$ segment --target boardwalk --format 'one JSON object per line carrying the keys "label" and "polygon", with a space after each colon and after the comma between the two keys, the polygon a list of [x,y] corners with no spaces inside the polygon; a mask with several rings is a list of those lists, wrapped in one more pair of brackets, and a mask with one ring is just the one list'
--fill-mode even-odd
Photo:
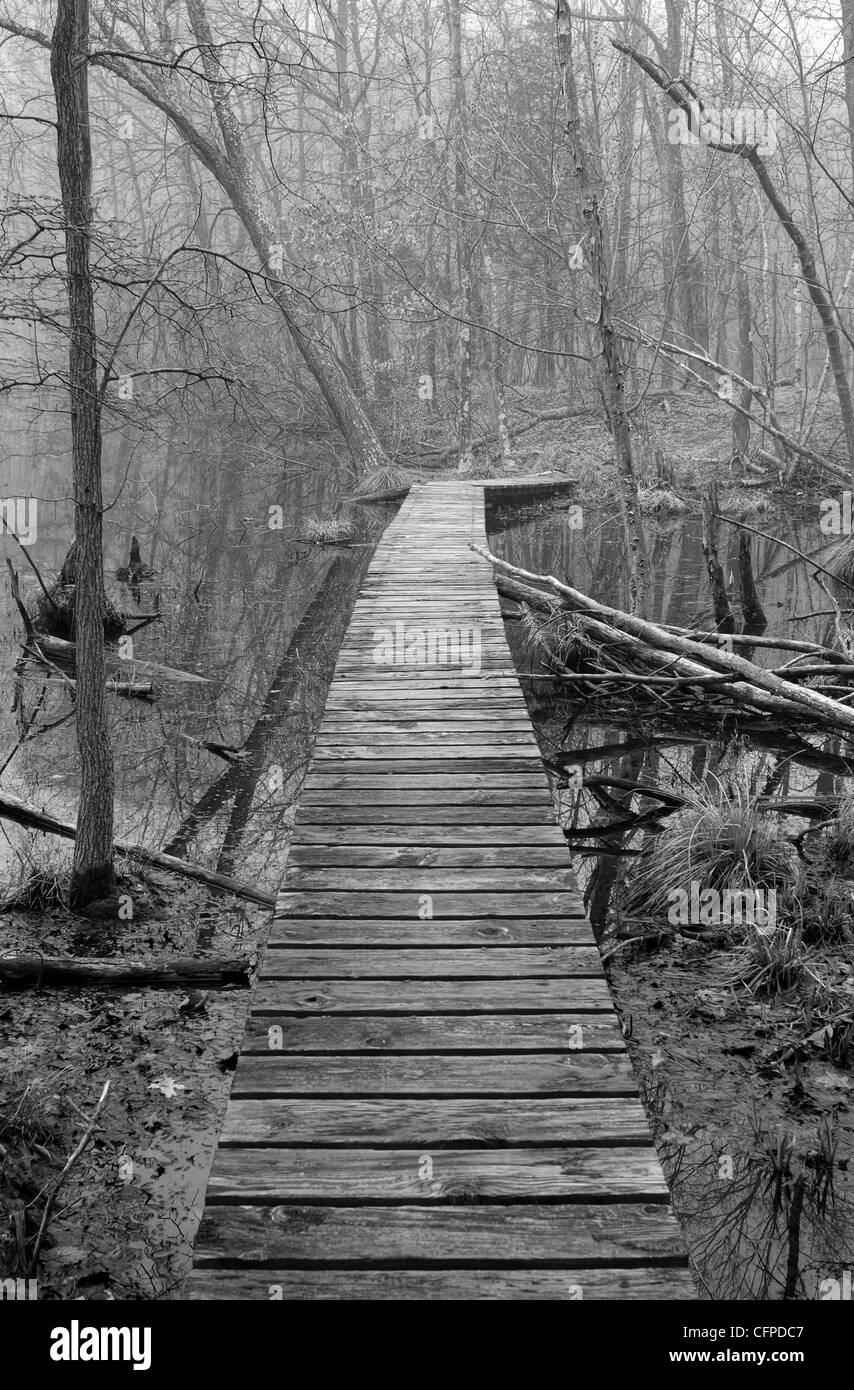
{"label": "boardwalk", "polygon": [[[381,542],[360,593],[339,659],[297,818],[287,875],[265,954],[208,1190],[189,1289],[190,1298],[408,1299],[694,1298],[694,1287],[591,931],[586,923],[504,632],[490,567],[467,548],[471,539],[485,543],[482,485],[439,481],[414,488]],[[377,664],[378,645],[393,660],[407,651],[434,664]],[[447,648],[429,646],[437,624]]]}

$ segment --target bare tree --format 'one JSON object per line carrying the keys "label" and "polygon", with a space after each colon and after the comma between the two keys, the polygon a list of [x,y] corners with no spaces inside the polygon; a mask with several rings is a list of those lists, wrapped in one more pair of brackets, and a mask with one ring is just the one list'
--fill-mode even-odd
{"label": "bare tree", "polygon": [[[116,75],[166,117],[203,166],[216,178],[241,221],[266,276],[270,293],[281,313],[300,356],[317,383],[330,414],[346,440],[358,472],[386,465],[388,457],[365,407],[352,386],[338,358],[304,310],[299,293],[283,278],[282,233],[278,231],[257,185],[232,96],[236,83],[224,65],[221,45],[215,44],[204,0],[187,0],[186,10],[201,58],[201,78],[210,103],[210,111],[198,118],[177,93],[169,65],[159,52],[135,52],[133,45],[116,30],[115,15],[104,15],[102,25],[110,47],[93,53],[90,62]],[[49,48],[51,42],[45,34],[6,15],[0,18],[0,28]],[[191,75],[195,86],[200,74],[194,69]]]}
{"label": "bare tree", "polygon": [[94,298],[89,249],[92,224],[92,175],[88,99],[88,0],[58,0],[50,61],[57,116],[57,160],[65,225],[69,327],[70,396],[75,513],[76,687],[76,727],[81,773],[80,798],[70,892],[71,907],[79,908],[115,893],[112,861],[114,782],[113,763],[105,705],[103,548],[102,543],[101,412],[99,400]]}
{"label": "bare tree", "polygon": [[[707,138],[708,147],[742,158],[750,166],[762,191],[784,231],[794,246],[801,275],[822,327],[840,409],[851,477],[854,484],[854,408],[839,323],[833,300],[819,274],[813,249],[791,209],[778,189],[756,144],[744,140]],[[618,40],[612,40],[614,46],[631,57],[637,64],[682,112],[688,121],[696,120],[696,113],[704,114],[705,106],[692,84],[683,78],[675,77],[652,59]]]}
{"label": "bare tree", "polygon": [[645,611],[649,568],[646,542],[639,502],[628,413],[626,409],[624,371],[619,342],[612,318],[609,270],[598,184],[590,152],[585,146],[579,99],[573,64],[572,24],[568,0],[557,0],[557,51],[566,124],[564,133],[575,180],[579,213],[586,230],[578,254],[589,258],[595,303],[592,328],[598,344],[598,379],[610,431],[613,438],[621,493],[622,513],[630,571],[630,597],[632,611],[642,615]]}

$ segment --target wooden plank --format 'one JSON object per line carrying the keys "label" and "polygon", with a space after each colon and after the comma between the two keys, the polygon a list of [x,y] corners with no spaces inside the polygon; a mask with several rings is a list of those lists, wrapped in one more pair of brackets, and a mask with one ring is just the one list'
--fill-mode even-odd
{"label": "wooden plank", "polygon": [[542,1095],[634,1095],[637,1088],[627,1054],[575,1051],[555,1054],[492,1054],[479,1056],[475,1065],[470,1055],[439,1054],[327,1055],[301,1055],[273,1052],[266,1055],[240,1055],[231,1091],[232,1096],[339,1095]]}
{"label": "wooden plank", "polygon": [[569,1201],[623,1198],[650,1201],[668,1197],[668,1189],[654,1150],[650,1147],[443,1149],[432,1146],[426,1156],[413,1149],[314,1148],[308,1156],[304,1150],[275,1147],[219,1148],[208,1185],[208,1201],[289,1202],[453,1202],[496,1199],[561,1199]]}
{"label": "wooden plank", "polygon": [[499,725],[472,730],[461,727],[455,728],[441,719],[429,726],[423,723],[412,728],[406,727],[404,721],[398,721],[396,726],[364,720],[357,724],[346,727],[325,726],[315,741],[315,749],[340,748],[378,744],[387,751],[416,744],[424,748],[477,744],[487,744],[491,747],[530,744],[530,733],[522,726],[515,728]]}
{"label": "wooden plank", "polygon": [[575,945],[563,947],[497,947],[489,945],[481,948],[389,947],[383,949],[331,947],[309,950],[303,946],[280,945],[267,950],[260,965],[260,977],[268,979],[296,978],[329,979],[385,978],[484,979],[495,977],[528,978],[595,976],[603,974],[599,950],[594,945]]}
{"label": "wooden plank", "polygon": [[352,844],[408,846],[415,842],[425,846],[454,847],[469,845],[505,845],[509,848],[525,845],[559,845],[566,853],[566,840],[557,826],[547,824],[461,825],[457,823],[443,824],[439,821],[397,824],[343,824],[332,821],[315,825],[298,819],[292,831],[292,844],[319,845],[348,845]]}
{"label": "wooden plank", "polygon": [[342,800],[338,806],[312,805],[301,806],[297,815],[296,825],[342,824],[395,825],[417,824],[422,826],[433,824],[448,824],[479,827],[502,824],[511,826],[540,825],[548,818],[539,805],[510,806],[489,804],[472,806],[448,804],[418,805],[377,805],[371,808],[362,801]]}
{"label": "wooden plank", "polygon": [[381,847],[360,845],[352,846],[304,846],[297,844],[289,852],[288,866],[305,866],[318,865],[333,866],[418,868],[464,866],[474,868],[501,866],[522,869],[539,866],[566,866],[568,853],[565,846],[464,846],[450,847],[401,846]]}
{"label": "wooden plank", "polygon": [[496,774],[471,773],[455,768],[446,773],[425,772],[420,774],[403,774],[392,772],[340,772],[331,766],[325,764],[323,768],[313,768],[304,782],[304,792],[309,795],[315,790],[346,788],[363,790],[368,788],[402,790],[408,789],[437,790],[457,789],[516,792],[538,790],[541,795],[549,787],[543,772],[532,768],[524,773],[517,772],[509,777]]}
{"label": "wooden plank", "polygon": [[434,710],[428,713],[421,707],[410,707],[402,700],[395,711],[379,708],[373,711],[342,711],[339,718],[324,721],[322,732],[325,737],[333,738],[345,734],[352,736],[360,734],[370,742],[386,735],[412,735],[415,742],[420,736],[443,731],[460,743],[470,740],[482,743],[494,732],[505,735],[525,733],[530,739],[530,731],[525,729],[525,721],[529,719],[527,712],[509,711],[505,714],[485,714],[453,708],[446,712]]}
{"label": "wooden plank", "polygon": [[[578,891],[533,892],[436,892],[431,893],[432,918],[447,917],[584,916],[583,904]],[[276,913],[295,916],[402,917],[410,914],[417,916],[420,907],[417,890],[396,892],[380,891],[350,892],[333,890],[312,892],[290,891],[286,889],[278,895]]]}
{"label": "wooden plank", "polygon": [[564,867],[533,868],[471,867],[467,868],[436,866],[417,869],[410,867],[377,868],[294,867],[289,870],[286,881],[288,891],[305,893],[332,890],[346,890],[351,893],[370,892],[401,892],[409,894],[463,892],[467,893],[542,892],[562,889],[574,893],[576,880],[573,872],[565,863]]}
{"label": "wooden plank", "polygon": [[636,1098],[596,1098],[533,1100],[527,1099],[357,1100],[232,1100],[228,1107],[219,1143],[226,1145],[292,1146],[297,1145],[390,1147],[397,1148],[431,1145],[493,1148],[501,1146],[639,1144],[650,1145],[650,1130],[643,1107]]}
{"label": "wooden plank", "polygon": [[578,1011],[611,1012],[613,1007],[605,979],[584,978],[573,981],[570,991],[565,981],[544,979],[521,981],[491,980],[476,982],[414,980],[397,982],[391,991],[379,981],[339,981],[318,987],[299,982],[260,980],[255,991],[253,1007],[255,1013],[341,1013],[404,1014],[573,1012]]}
{"label": "wooden plank", "polygon": [[439,1267],[466,1262],[474,1266],[501,1263],[569,1268],[581,1262],[603,1268],[617,1261],[640,1268],[652,1262],[685,1265],[680,1229],[666,1204],[621,1202],[605,1204],[465,1204],[458,1206],[378,1206],[374,1207],[214,1205],[205,1210],[198,1242],[202,1262],[218,1261],[340,1265],[416,1264]]}
{"label": "wooden plank", "polygon": [[189,1300],[219,1300],[346,1301],[583,1301],[669,1301],[698,1299],[693,1279],[688,1269],[652,1266],[629,1269],[621,1267],[571,1270],[523,1269],[461,1269],[456,1267],[425,1270],[399,1269],[315,1269],[259,1268],[220,1269],[206,1266],[193,1271],[186,1290]]}
{"label": "wooden plank", "polygon": [[[479,775],[498,775],[511,780],[517,773],[529,777],[537,775],[544,776],[542,764],[528,758],[519,758],[515,749],[511,752],[504,751],[499,757],[482,757],[475,759],[456,759],[446,756],[423,759],[394,757],[386,759],[375,757],[358,758],[349,753],[337,759],[337,766],[328,768],[329,775],[396,775],[422,776],[437,775],[449,777],[461,774],[468,776]],[[325,775],[325,769],[317,768],[318,775]]]}
{"label": "wooden plank", "polygon": [[476,760],[500,756],[502,747],[513,748],[513,756],[539,763],[541,756],[536,746],[514,741],[509,734],[503,744],[500,734],[490,735],[490,742],[443,743],[441,738],[421,735],[417,743],[409,743],[389,735],[390,742],[379,736],[373,742],[366,739],[358,743],[331,743],[322,738],[315,744],[314,755],[318,761],[340,761],[344,757],[357,759],[394,760],[399,756],[401,749],[406,749],[407,757],[414,761],[435,759],[439,751],[446,751],[453,759]]}
{"label": "wooden plank", "polygon": [[380,718],[385,715],[393,719],[398,717],[409,720],[425,719],[432,722],[445,719],[469,728],[473,725],[480,726],[491,722],[493,717],[510,718],[522,722],[530,717],[522,701],[506,699],[493,705],[488,701],[447,696],[432,702],[419,698],[406,697],[394,700],[384,696],[375,698],[363,697],[338,701],[327,708],[323,723],[328,727],[338,727],[344,720],[355,721],[364,716]]}
{"label": "wooden plank", "polygon": [[615,1013],[582,1013],[571,1010],[566,1012],[540,1013],[404,1014],[392,1016],[332,1014],[254,1013],[248,1018],[242,1052],[267,1055],[270,1051],[347,1053],[454,1052],[610,1051],[624,1051],[624,1039]]}
{"label": "wooden plank", "polygon": [[271,925],[267,946],[307,943],[312,945],[393,946],[482,946],[486,944],[531,946],[588,945],[593,942],[593,932],[586,920],[556,918],[476,919],[456,919],[314,918],[310,919],[275,916]]}

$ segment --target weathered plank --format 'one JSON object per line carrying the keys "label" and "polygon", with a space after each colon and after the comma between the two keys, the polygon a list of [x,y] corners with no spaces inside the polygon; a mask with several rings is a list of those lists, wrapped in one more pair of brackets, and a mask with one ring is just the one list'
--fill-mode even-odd
{"label": "weathered plank", "polygon": [[352,847],[332,845],[320,847],[295,844],[290,852],[288,862],[293,868],[312,865],[362,867],[375,866],[392,868],[463,867],[478,868],[514,866],[522,871],[532,867],[552,866],[566,868],[566,848],[562,846],[457,846],[450,848],[430,848],[422,846],[393,846],[384,848],[362,845]]}
{"label": "weathered plank", "polygon": [[574,1051],[557,1054],[490,1054],[479,1057],[475,1066],[471,1056],[442,1054],[382,1055],[301,1055],[272,1052],[267,1055],[240,1055],[232,1088],[232,1096],[337,1095],[542,1095],[633,1095],[636,1089],[634,1076],[626,1054]]}
{"label": "weathered plank", "polygon": [[468,919],[372,918],[294,918],[276,915],[273,920],[268,938],[268,947],[303,943],[315,946],[335,945],[418,946],[481,946],[485,944],[534,946],[545,945],[589,945],[593,939],[589,924],[583,919],[559,918]]}
{"label": "weathered plank", "polygon": [[[431,917],[496,916],[584,916],[583,904],[577,891],[532,892],[443,892],[431,892]],[[406,916],[408,911],[418,916],[420,891],[416,889],[405,891],[348,892],[343,891],[292,892],[287,889],[278,895],[276,909],[277,913],[298,916]]]}
{"label": "weathered plank", "polygon": [[668,1189],[652,1147],[447,1149],[431,1147],[429,1154],[407,1149],[348,1149],[317,1147],[308,1156],[303,1149],[220,1147],[208,1184],[208,1201],[301,1202],[311,1201],[454,1202],[511,1198],[519,1200],[631,1198],[648,1202],[667,1197]]}
{"label": "weathered plank", "polygon": [[569,1301],[696,1300],[696,1290],[689,1270],[664,1266],[628,1269],[620,1267],[553,1270],[501,1268],[471,1269],[451,1268],[424,1270],[400,1269],[289,1269],[285,1268],[237,1269],[199,1268],[191,1278],[187,1295],[191,1300],[376,1301]]}
{"label": "weathered plank", "polygon": [[684,1266],[685,1259],[680,1230],[666,1204],[621,1202],[604,1204],[478,1204],[422,1206],[212,1205],[205,1211],[197,1245],[197,1260],[232,1262],[342,1264],[397,1264],[445,1266],[462,1261],[475,1265],[508,1263],[569,1268],[582,1262],[603,1267],[618,1261],[643,1267],[653,1261]]}
{"label": "weathered plank", "polygon": [[298,825],[345,824],[413,824],[424,825],[445,823],[460,826],[472,825],[480,827],[492,825],[542,825],[544,817],[542,808],[536,805],[518,805],[487,804],[480,806],[470,806],[438,803],[431,805],[377,805],[373,807],[361,800],[352,802],[343,798],[334,806],[308,804],[300,808],[297,819]]}
{"label": "weathered plank", "polygon": [[288,875],[289,888],[295,893],[345,889],[352,893],[375,891],[403,892],[411,894],[459,892],[502,893],[508,890],[518,893],[546,892],[550,889],[575,891],[575,880],[571,868],[505,868],[489,865],[481,868],[436,866],[422,868],[400,867],[380,868],[292,867]]}
{"label": "weathered plank", "polygon": [[309,985],[295,981],[269,981],[262,978],[256,987],[253,1010],[257,1013],[371,1013],[375,1014],[418,1013],[517,1013],[575,1011],[611,1012],[613,1006],[604,977],[575,979],[570,989],[564,980],[539,979],[522,981],[496,979],[480,982],[414,980],[396,981],[391,988],[380,981],[340,981]]}
{"label": "weathered plank", "polygon": [[314,1146],[416,1147],[420,1152],[425,1145],[492,1148],[504,1146],[650,1144],[649,1126],[642,1106],[636,1098],[506,1099],[421,1099],[415,1100],[364,1099],[348,1100],[234,1100],[228,1110],[220,1139],[221,1145]]}
{"label": "weathered plank", "polygon": [[572,1011],[539,1014],[535,1013],[411,1014],[378,1016],[371,1014],[350,1015],[337,1013],[312,1015],[282,1012],[254,1013],[247,1023],[242,1053],[267,1055],[270,1051],[347,1053],[444,1052],[493,1052],[624,1051],[624,1043],[619,1023],[614,1013],[586,1013]]}
{"label": "weathered plank", "polygon": [[298,978],[327,979],[382,978],[386,979],[417,978],[443,979],[457,977],[471,979],[600,976],[601,962],[598,950],[593,944],[562,947],[500,947],[485,945],[479,949],[424,947],[389,947],[379,950],[368,948],[327,948],[311,950],[303,946],[281,946],[268,949],[261,966],[262,978]]}
{"label": "weathered plank", "polygon": [[314,824],[297,819],[292,836],[292,844],[319,845],[411,845],[459,847],[468,845],[505,846],[512,849],[523,845],[560,845],[564,850],[566,842],[561,831],[556,826],[539,823],[483,825],[460,825],[454,822],[446,823],[436,820],[428,824],[420,820],[402,823],[373,825],[327,821]]}

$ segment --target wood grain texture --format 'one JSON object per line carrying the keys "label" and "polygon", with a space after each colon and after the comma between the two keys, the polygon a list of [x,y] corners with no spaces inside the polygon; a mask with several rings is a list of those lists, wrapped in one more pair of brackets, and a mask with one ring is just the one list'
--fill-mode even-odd
{"label": "wood grain texture", "polygon": [[413,1149],[313,1148],[309,1154],[302,1148],[219,1148],[208,1186],[208,1201],[299,1202],[307,1201],[448,1203],[499,1198],[542,1200],[556,1198],[569,1200],[626,1197],[650,1201],[667,1199],[668,1189],[653,1149],[633,1147],[565,1148],[444,1150],[431,1145],[422,1153]]}
{"label": "wood grain texture", "polygon": [[685,1253],[678,1225],[666,1204],[619,1202],[606,1204],[523,1204],[436,1206],[211,1205],[205,1210],[196,1247],[196,1262],[224,1261],[252,1264],[292,1263],[373,1265],[444,1266],[455,1263],[571,1267],[583,1261],[601,1267],[619,1261],[642,1267],[653,1263],[685,1266]]}
{"label": "wood grain texture", "polygon": [[555,1052],[570,1050],[623,1051],[624,1043],[618,1020],[612,1012],[593,1014],[576,1012],[559,1013],[405,1014],[377,1017],[373,1015],[254,1013],[248,1021],[242,1050],[244,1055],[274,1051],[343,1053],[352,1052],[415,1053],[472,1052],[478,1053]]}
{"label": "wood grain texture", "polygon": [[[190,1278],[187,1295],[190,1300],[375,1301],[576,1301],[605,1301],[695,1300],[697,1296],[692,1276],[686,1269],[652,1266],[632,1269],[616,1268],[547,1270],[532,1268],[520,1270],[509,1268],[467,1269],[453,1268],[426,1270],[349,1268],[345,1270],[234,1269],[198,1268]],[[579,1323],[583,1323],[583,1313],[579,1310]]]}
{"label": "wood grain texture", "polygon": [[491,979],[483,981],[435,980],[396,980],[392,984],[381,981],[292,981],[260,979],[256,987],[253,1009],[256,1013],[284,1012],[307,1013],[367,1013],[392,1015],[398,1013],[517,1013],[567,1011],[613,1012],[612,1001],[604,978],[574,978],[570,988],[564,980],[542,979],[520,980]]}
{"label": "wood grain texture", "polygon": [[362,946],[367,945],[431,946],[590,945],[591,937],[589,925],[584,919],[560,918],[470,919],[448,919],[324,918],[310,919],[275,916],[271,925],[268,946],[304,943],[315,946],[336,945]]}
{"label": "wood grain texture", "polygon": [[591,1098],[537,1100],[445,1099],[439,1101],[371,1099],[341,1100],[235,1100],[230,1106],[221,1136],[221,1144],[239,1146],[364,1146],[373,1148],[411,1146],[422,1152],[424,1145],[495,1148],[505,1146],[638,1144],[649,1145],[650,1135],[644,1109],[635,1098]]}
{"label": "wood grain texture", "polygon": [[295,1055],[270,1051],[267,1055],[240,1055],[232,1087],[232,1096],[337,1095],[540,1095],[632,1095],[635,1090],[634,1074],[625,1053],[590,1053],[581,1050],[552,1054],[546,1052],[484,1055],[475,1058],[469,1055]]}
{"label": "wood grain texture", "polygon": [[268,949],[261,966],[261,977],[267,979],[411,979],[415,978],[438,979],[462,978],[476,980],[496,978],[513,979],[590,976],[597,977],[602,973],[598,948],[590,945],[559,947],[502,947],[485,945],[479,948],[404,947],[377,949],[367,948],[326,948],[310,950],[302,946]]}

